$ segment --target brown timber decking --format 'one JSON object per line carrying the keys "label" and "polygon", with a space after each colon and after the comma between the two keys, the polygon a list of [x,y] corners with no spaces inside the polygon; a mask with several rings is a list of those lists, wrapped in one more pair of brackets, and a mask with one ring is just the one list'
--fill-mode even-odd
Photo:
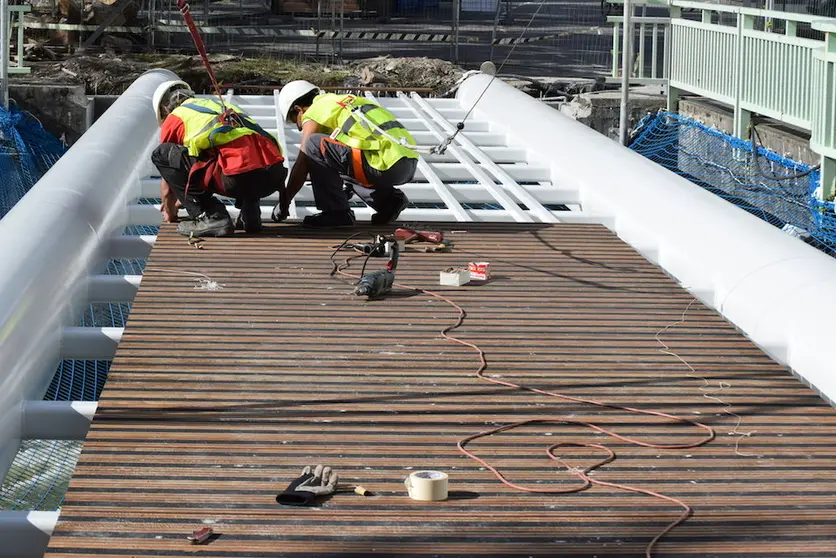
{"label": "brown timber decking", "polygon": [[[349,294],[349,282],[329,276],[331,247],[353,231],[310,232],[293,226],[271,227],[262,236],[207,240],[199,251],[165,225],[154,248],[47,553],[49,557],[88,556],[323,556],[640,557],[651,539],[680,513],[677,507],[654,498],[598,487],[576,494],[554,496],[514,492],[456,450],[457,440],[500,424],[538,417],[573,417],[659,444],[689,443],[702,434],[695,429],[644,416],[561,401],[484,383],[473,377],[478,362],[472,350],[440,339],[438,331],[455,320],[456,311],[439,301],[405,292],[372,303]],[[456,246],[449,254],[405,253],[400,260],[397,279],[446,293],[467,310],[468,318],[455,334],[486,349],[490,374],[563,393],[692,417],[716,428],[717,440],[694,450],[656,450],[637,447],[572,426],[537,426],[473,442],[469,447],[488,457],[517,482],[550,484],[578,482],[545,456],[545,447],[559,440],[604,442],[619,458],[594,474],[597,479],[626,483],[680,498],[695,508],[694,517],[667,536],[655,550],[658,557],[834,557],[836,548],[836,412],[716,314],[695,302],[682,323],[667,330],[661,339],[708,380],[708,386],[674,358],[661,352],[655,333],[679,320],[693,297],[601,226],[450,225],[438,226]],[[274,498],[306,464],[334,466],[348,488],[316,509],[282,508]],[[417,469],[443,470],[451,475],[451,500],[438,503],[418,503],[407,498],[402,479]],[[438,286],[438,271],[474,260],[491,261],[494,281],[457,288]],[[185,537],[203,525],[211,525],[220,536],[208,545],[191,546]],[[204,274],[224,286],[220,291],[197,290],[194,273]],[[572,450],[572,463],[581,466],[601,456],[586,450]],[[358,483],[377,494],[367,499],[349,492]],[[738,419],[724,411],[740,414],[745,437],[730,434]],[[371,259],[370,271],[384,260]]]}

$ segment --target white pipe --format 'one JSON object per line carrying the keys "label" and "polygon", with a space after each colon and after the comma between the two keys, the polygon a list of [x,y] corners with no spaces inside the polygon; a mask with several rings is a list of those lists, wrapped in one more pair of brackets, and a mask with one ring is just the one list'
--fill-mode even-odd
{"label": "white pipe", "polygon": [[24,403],[22,434],[22,439],[71,440],[84,440],[98,405],[98,402],[76,401],[40,401],[28,401]]}
{"label": "white pipe", "polygon": [[142,275],[93,275],[89,277],[88,288],[88,301],[92,303],[101,302],[108,302],[112,303],[121,302],[132,302],[137,294],[142,279]]}
{"label": "white pipe", "polygon": [[[156,235],[119,235],[110,237],[106,245],[106,259],[146,259],[150,254],[152,248],[156,241]],[[130,223],[135,225],[158,224],[161,218],[158,207],[150,205],[131,205],[128,210]],[[147,209],[141,210],[136,208],[152,208],[153,211]],[[156,216],[152,212],[156,211]]]}
{"label": "white pipe", "polygon": [[[491,85],[477,106],[497,128],[504,129],[514,139],[545,159],[554,161],[554,169],[560,183],[579,187],[585,212],[614,217],[612,228],[625,242],[637,247],[656,249],[659,265],[689,289],[711,294],[709,303],[759,345],[769,351],[832,401],[836,398],[836,384],[832,348],[833,318],[836,314],[836,298],[829,294],[836,279],[836,260],[634,152],[497,80]],[[460,87],[458,97],[466,107],[475,103],[491,78],[474,75]]]}
{"label": "white pipe", "polygon": [[49,539],[58,521],[59,512],[0,511],[0,558],[41,558],[45,553]]}
{"label": "white pipe", "polygon": [[121,327],[64,327],[62,336],[60,358],[64,360],[112,360],[125,329]]}
{"label": "white pipe", "polygon": [[158,126],[151,107],[151,96],[159,84],[177,77],[166,70],[155,70],[140,77],[49,171],[0,222],[0,238],[15,249],[4,251],[0,275],[0,479],[4,476],[19,447],[24,401],[41,399],[57,367],[63,327],[79,317],[74,311],[87,295],[89,272],[106,257],[106,239],[121,232],[127,222],[127,202],[139,186],[135,170]]}

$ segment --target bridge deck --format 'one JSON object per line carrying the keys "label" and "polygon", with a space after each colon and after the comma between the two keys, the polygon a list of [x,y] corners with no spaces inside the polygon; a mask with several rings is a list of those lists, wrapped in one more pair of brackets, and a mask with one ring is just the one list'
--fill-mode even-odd
{"label": "bridge deck", "polygon": [[[438,331],[455,320],[456,312],[440,301],[404,293],[371,303],[350,295],[347,282],[330,277],[329,248],[343,239],[344,232],[310,232],[286,225],[257,237],[210,240],[198,251],[165,225],[153,252],[48,551],[47,556],[578,556],[643,556],[646,544],[679,514],[677,506],[648,496],[599,487],[567,495],[524,494],[504,487],[487,471],[458,452],[456,441],[495,425],[538,417],[573,417],[657,444],[686,444],[699,439],[696,429],[623,411],[561,401],[482,382],[473,376],[477,362],[472,350],[440,339]],[[835,556],[836,412],[719,317],[692,297],[604,228],[591,225],[454,225],[444,226],[456,248],[449,254],[406,253],[400,261],[399,280],[433,288],[440,269],[472,260],[490,260],[496,278],[485,285],[442,289],[469,312],[460,335],[486,349],[490,374],[571,395],[689,416],[717,428],[717,439],[697,449],[661,450],[638,447],[570,425],[534,426],[473,443],[471,447],[520,483],[565,487],[578,481],[546,458],[545,448],[557,441],[596,441],[616,450],[619,458],[593,476],[678,497],[695,508],[695,516],[659,543],[657,556]],[[274,496],[308,463],[327,463],[339,471],[347,489],[315,509],[283,508]],[[451,474],[451,500],[423,504],[406,498],[402,482],[411,469],[439,469]],[[221,535],[206,546],[192,547],[184,537],[206,523]],[[570,463],[581,467],[600,457],[600,452],[572,450]],[[662,349],[655,335],[667,325],[660,339],[696,369],[696,375]],[[222,290],[200,290],[197,273],[222,284]],[[367,499],[349,491],[358,482],[377,494]]]}

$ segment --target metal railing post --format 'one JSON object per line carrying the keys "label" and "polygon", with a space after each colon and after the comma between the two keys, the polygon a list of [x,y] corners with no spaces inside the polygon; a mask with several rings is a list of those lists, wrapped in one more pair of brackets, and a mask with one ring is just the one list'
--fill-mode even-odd
{"label": "metal railing post", "polygon": [[664,28],[663,39],[664,43],[663,48],[663,67],[662,69],[663,77],[667,82],[667,95],[666,110],[670,112],[677,112],[680,90],[670,85],[671,71],[670,66],[671,62],[673,45],[673,24],[675,20],[681,17],[681,8],[671,5],[669,9],[670,24]]}
{"label": "metal railing post", "polygon": [[459,38],[460,22],[461,0],[453,0],[452,29],[452,50],[453,48],[452,57],[454,63],[459,63]]}
{"label": "metal railing post", "polygon": [[[24,55],[25,51],[24,46],[24,11],[18,10],[17,15],[17,68],[24,68]],[[11,13],[9,18],[11,20]]]}
{"label": "metal railing post", "polygon": [[9,49],[10,37],[8,36],[9,28],[9,19],[10,15],[9,10],[8,0],[0,0],[0,103],[4,108],[8,108],[8,79]]}
{"label": "metal railing post", "polygon": [[747,137],[750,123],[751,113],[742,108],[743,92],[745,85],[744,77],[746,62],[744,31],[753,29],[754,25],[754,16],[746,14],[737,13],[737,30],[735,44],[734,101],[734,128],[733,132],[736,137],[743,139]]}
{"label": "metal railing post", "polygon": [[821,187],[821,199],[832,200],[836,194],[836,105],[836,57],[836,24],[834,20],[813,22],[812,28],[825,33],[824,47],[814,54],[817,64],[819,75],[815,76],[821,90],[815,96],[811,96],[811,102],[819,104],[814,113],[815,117],[812,123],[811,146],[821,157],[820,183]]}
{"label": "metal railing post", "polygon": [[623,30],[624,28],[623,40],[621,94],[619,139],[622,145],[627,145],[629,136],[628,132],[629,120],[629,91],[631,71],[632,45],[633,32],[632,21],[632,4],[631,0],[624,0],[623,21]]}

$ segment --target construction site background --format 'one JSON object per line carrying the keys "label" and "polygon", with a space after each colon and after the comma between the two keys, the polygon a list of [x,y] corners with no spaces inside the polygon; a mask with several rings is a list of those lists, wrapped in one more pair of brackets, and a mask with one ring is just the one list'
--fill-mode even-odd
{"label": "construction site background", "polygon": [[[446,83],[447,66],[438,63],[420,64],[416,58],[452,62],[465,69],[473,69],[486,60],[505,62],[504,73],[532,77],[600,78],[611,72],[612,28],[606,22],[606,14],[614,8],[598,0],[525,2],[489,0],[233,0],[195,1],[190,9],[201,30],[202,37],[211,55],[231,55],[242,61],[237,67],[229,62],[231,85],[277,85],[294,75],[294,67],[318,67],[320,80],[336,86],[357,60],[386,56],[410,60],[414,68],[406,83],[390,83],[390,76],[383,76],[387,85],[434,88]],[[193,53],[193,46],[174,0],[32,0],[32,11],[26,14],[25,59],[36,80],[50,78],[52,83],[70,83],[75,76],[90,86],[87,94],[119,94],[132,79],[134,70],[169,62],[165,54]],[[74,54],[75,64],[63,64],[68,54]],[[377,72],[365,81],[378,80],[384,73]],[[119,70],[125,70],[125,80],[118,78]],[[184,71],[181,63],[175,70]]]}

